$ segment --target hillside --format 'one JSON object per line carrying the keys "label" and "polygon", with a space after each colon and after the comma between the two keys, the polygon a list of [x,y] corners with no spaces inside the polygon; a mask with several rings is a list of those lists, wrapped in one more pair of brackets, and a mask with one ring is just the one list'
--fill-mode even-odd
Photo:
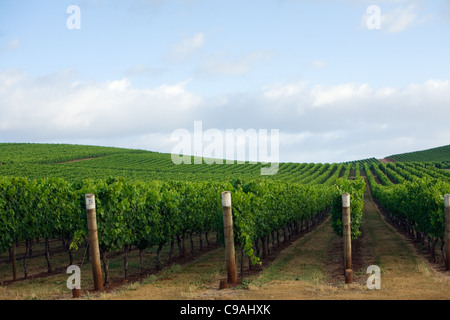
{"label": "hillside", "polygon": [[446,164],[450,164],[450,145],[446,145],[448,146],[443,146],[429,149],[425,150],[399,154],[391,155],[385,159],[391,160],[395,162],[438,162]]}
{"label": "hillside", "polygon": [[[108,147],[61,144],[0,143],[0,175],[7,176],[11,175],[32,178],[55,177],[62,177],[67,179],[102,178],[110,176],[122,176],[130,180],[155,180],[226,181],[234,179],[266,179],[306,183],[322,183],[346,175],[354,175],[356,164],[376,162],[375,158],[365,159],[338,164],[320,163],[280,163],[277,174],[270,176],[261,176],[261,169],[270,165],[244,163],[231,165],[227,164],[194,164],[194,157],[191,157],[192,165],[183,164],[177,165],[173,163],[170,154],[142,150]],[[450,163],[450,145],[443,147],[391,156],[382,160],[394,162],[441,162],[447,167]]]}
{"label": "hillside", "polygon": [[[155,179],[228,181],[236,178],[249,179],[260,178],[261,169],[270,165],[244,163],[235,165],[223,164],[199,165],[194,163],[194,157],[191,157],[191,165],[182,164],[178,166],[172,162],[171,155],[167,154],[140,150],[106,147],[59,144],[48,144],[2,143],[0,147],[0,175],[9,175],[22,176],[30,178],[55,177],[62,177],[68,179],[101,178],[109,176],[123,176],[130,180],[151,180]],[[315,164],[303,164],[285,163],[280,165],[276,179],[291,180],[298,180],[300,173],[307,173]],[[331,165],[327,164],[327,168]]]}
{"label": "hillside", "polygon": [[302,184],[331,183],[338,177],[355,175],[356,164],[377,161],[373,158],[343,163],[280,163],[275,175],[261,175],[261,168],[268,168],[271,164],[254,163],[210,164],[194,164],[195,157],[191,157],[192,164],[174,164],[170,154],[141,150],[107,147],[59,144],[0,143],[0,176],[21,176],[33,179],[48,177],[60,177],[70,180],[75,180],[89,178],[104,178],[110,176],[122,176],[129,180],[154,180],[209,181],[221,182],[236,179],[250,180],[257,179],[264,179],[304,183]]}

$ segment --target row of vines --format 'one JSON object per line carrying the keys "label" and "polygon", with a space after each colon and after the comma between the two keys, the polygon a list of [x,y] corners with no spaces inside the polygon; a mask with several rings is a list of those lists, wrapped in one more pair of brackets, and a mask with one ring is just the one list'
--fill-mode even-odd
{"label": "row of vines", "polygon": [[[436,251],[439,247],[443,259],[444,257],[444,241],[445,225],[444,202],[444,195],[450,192],[450,184],[444,180],[433,178],[434,167],[430,172],[430,174],[422,173],[418,179],[419,171],[408,165],[396,164],[396,171],[390,171],[391,177],[399,183],[392,183],[382,172],[377,166],[371,166],[376,175],[372,173],[370,165],[366,164],[364,167],[373,196],[390,220],[406,232],[424,247],[428,248],[434,260],[437,259]],[[385,168],[390,169],[394,168],[391,164]],[[377,184],[375,176],[382,182]]]}
{"label": "row of vines", "polygon": [[[337,184],[329,186],[263,181],[243,181],[237,180],[225,183],[205,182],[154,181],[146,182],[130,182],[123,178],[114,178],[76,181],[72,183],[60,178],[33,179],[14,177],[1,177],[0,182],[0,252],[14,252],[16,243],[25,243],[27,251],[33,239],[45,239],[45,255],[49,273],[53,268],[48,250],[48,241],[60,238],[69,255],[69,263],[73,264],[72,255],[85,241],[88,233],[86,220],[85,193],[95,193],[99,243],[105,271],[105,285],[108,281],[108,253],[125,252],[125,260],[131,248],[139,250],[139,256],[146,249],[156,247],[158,264],[159,254],[164,245],[170,245],[170,257],[176,243],[181,254],[185,254],[185,240],[195,234],[209,242],[208,236],[213,230],[220,238],[223,233],[223,221],[220,195],[223,190],[231,190],[236,246],[247,255],[252,264],[258,264],[268,251],[270,238],[279,240],[281,234],[287,240],[294,234],[317,223],[326,216],[333,202],[339,201],[339,195],[352,189],[356,182],[339,178]],[[27,278],[26,253],[24,259],[24,277]],[[334,223],[339,233],[339,216]],[[15,266],[15,257],[12,253],[11,258]]]}

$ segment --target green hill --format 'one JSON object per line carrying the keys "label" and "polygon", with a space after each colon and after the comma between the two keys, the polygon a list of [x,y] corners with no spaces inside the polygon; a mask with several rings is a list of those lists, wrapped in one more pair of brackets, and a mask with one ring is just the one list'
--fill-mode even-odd
{"label": "green hill", "polygon": [[[213,164],[194,164],[194,158],[191,156],[192,164],[183,164],[177,165],[173,163],[170,154],[140,150],[110,147],[61,144],[1,143],[0,143],[0,176],[22,176],[30,178],[59,177],[72,180],[91,178],[104,178],[110,176],[122,176],[130,180],[150,180],[229,181],[235,179],[266,179],[306,183],[330,183],[333,179],[346,175],[355,175],[356,164],[361,165],[365,162],[371,162],[378,161],[374,158],[337,164],[321,163],[280,163],[277,174],[270,176],[261,176],[261,168],[270,166],[266,164]],[[393,161],[436,162],[450,163],[450,146],[390,156]]]}
{"label": "green hill", "polygon": [[[177,165],[172,162],[171,155],[167,154],[140,150],[106,147],[60,144],[1,143],[0,147],[0,175],[6,176],[11,175],[32,178],[52,177],[56,176],[68,179],[101,178],[109,176],[123,176],[131,180],[152,180],[156,179],[163,180],[201,180],[221,181],[240,178],[245,179],[251,179],[260,178],[260,169],[269,165],[257,164],[237,164],[233,165],[219,164],[206,165],[186,164]],[[308,164],[281,164],[277,178],[282,178],[282,172],[295,170],[301,167],[308,167]],[[195,158],[191,157],[193,164]]]}
{"label": "green hill", "polygon": [[[119,148],[60,144],[0,143],[0,176],[21,176],[33,179],[49,177],[60,177],[70,180],[76,180],[88,178],[101,178],[122,176],[129,180],[164,180],[197,181],[218,181],[266,179],[311,184],[333,183],[337,177],[355,175],[356,162],[339,163],[280,163],[276,175],[261,175],[261,168],[268,168],[270,164],[257,163],[211,164],[194,164],[195,157],[191,157],[192,164],[174,164],[170,154],[139,150]],[[358,161],[374,161],[372,159]]]}
{"label": "green hill", "polygon": [[437,162],[446,164],[450,164],[450,145],[438,147],[425,150],[406,153],[393,155],[386,158],[396,162]]}

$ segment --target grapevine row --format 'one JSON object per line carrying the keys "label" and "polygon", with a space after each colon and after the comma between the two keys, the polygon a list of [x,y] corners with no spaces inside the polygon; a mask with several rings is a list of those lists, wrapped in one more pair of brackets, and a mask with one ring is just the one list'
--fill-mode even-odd
{"label": "grapevine row", "polygon": [[426,240],[434,259],[436,249],[439,243],[442,255],[443,255],[445,225],[444,204],[444,194],[450,193],[450,183],[425,176],[421,179],[415,179],[397,184],[393,184],[386,186],[377,183],[368,165],[366,165],[365,169],[372,194],[379,204],[390,220],[408,233],[416,240],[424,245]]}
{"label": "grapevine row", "polygon": [[[99,241],[105,272],[105,284],[108,280],[108,254],[114,252],[129,251],[131,247],[137,248],[141,255],[143,250],[153,247],[157,247],[157,262],[163,245],[170,244],[171,252],[176,243],[183,250],[185,238],[194,233],[208,240],[208,233],[213,231],[223,235],[223,223],[220,193],[225,190],[231,190],[232,197],[235,237],[236,245],[246,253],[253,263],[260,263],[259,240],[263,243],[263,257],[268,237],[280,232],[284,234],[285,238],[317,221],[323,217],[335,196],[334,187],[314,185],[308,186],[299,184],[263,181],[236,181],[224,183],[202,182],[155,181],[148,182],[136,181],[130,182],[123,178],[87,179],[72,183],[60,178],[52,178],[31,180],[26,178],[10,177],[1,177],[0,182],[0,253],[13,248],[17,242],[29,243],[33,239],[63,239],[69,252],[70,264],[73,263],[71,253],[86,239],[87,229],[84,194],[95,193]],[[50,256],[46,254],[48,266],[51,272]]]}

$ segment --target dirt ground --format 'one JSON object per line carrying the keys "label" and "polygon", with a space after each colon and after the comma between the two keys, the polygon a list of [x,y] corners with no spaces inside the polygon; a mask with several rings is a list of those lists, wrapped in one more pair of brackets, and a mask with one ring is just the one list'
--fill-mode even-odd
{"label": "dirt ground", "polygon": [[390,158],[385,158],[383,159],[378,159],[380,162],[385,163],[395,163],[395,161]]}

